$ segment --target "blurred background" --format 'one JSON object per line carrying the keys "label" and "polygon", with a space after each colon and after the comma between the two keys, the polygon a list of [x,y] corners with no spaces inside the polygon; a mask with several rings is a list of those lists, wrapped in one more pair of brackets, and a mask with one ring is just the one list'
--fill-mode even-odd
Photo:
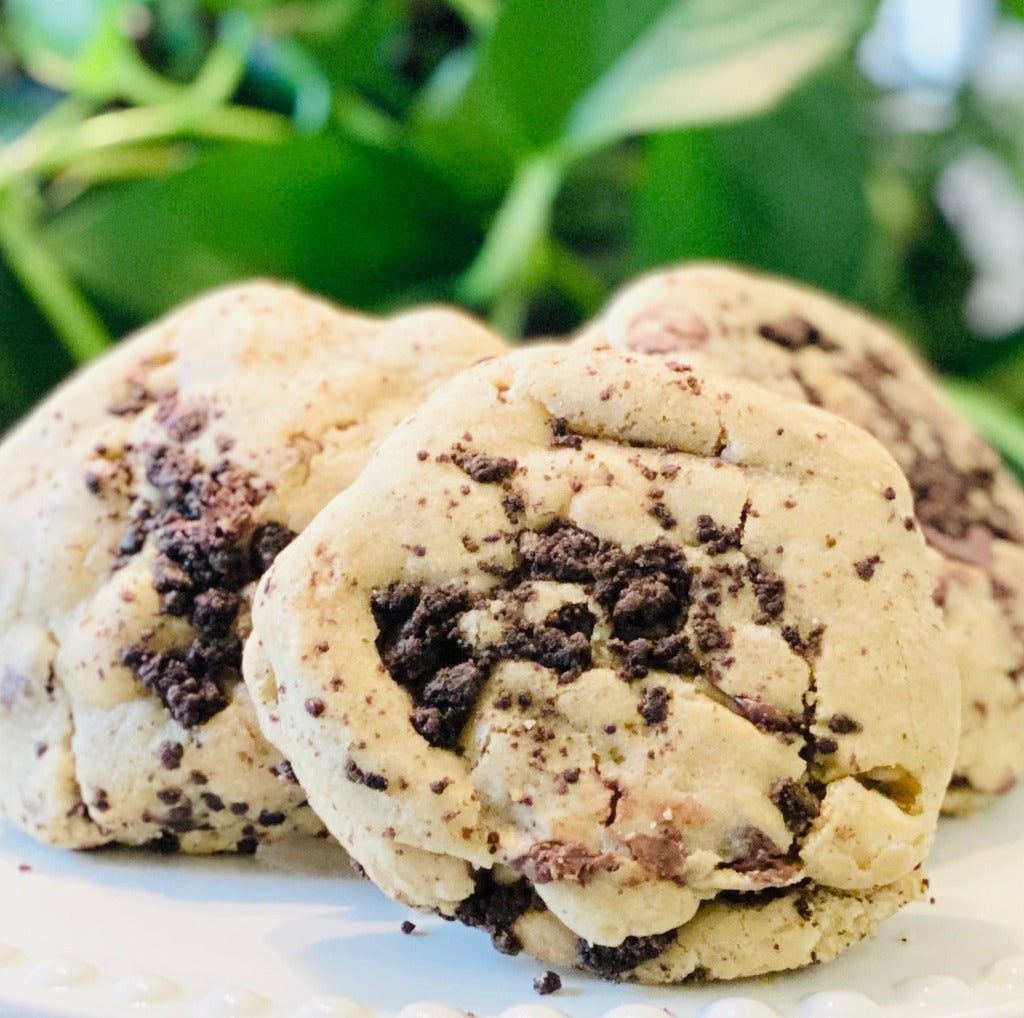
{"label": "blurred background", "polygon": [[724,258],[795,276],[864,306],[898,326],[942,372],[951,396],[1020,471],[1024,468],[1024,0],[323,0],[4,0],[0,5],[0,430],[7,427],[69,372],[139,325],[210,286],[258,274],[288,279],[349,306],[380,312],[426,300],[454,301],[477,311],[510,338],[567,332],[598,311],[613,287],[646,268],[694,257]]}

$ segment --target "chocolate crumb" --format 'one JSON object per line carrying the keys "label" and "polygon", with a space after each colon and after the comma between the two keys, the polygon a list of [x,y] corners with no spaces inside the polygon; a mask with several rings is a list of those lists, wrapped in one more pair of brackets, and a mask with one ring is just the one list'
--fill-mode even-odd
{"label": "chocolate crumb", "polygon": [[322,716],[326,709],[326,704],[321,698],[315,697],[311,697],[305,701],[304,708],[309,715],[314,718],[318,718]]}
{"label": "chocolate crumb", "polygon": [[401,924],[400,928],[402,933],[406,935],[412,934],[416,930],[416,925],[412,922],[408,920],[404,920]]}
{"label": "chocolate crumb", "polygon": [[457,453],[452,458],[455,463],[475,481],[482,484],[499,483],[505,480],[514,474],[517,468],[517,460],[500,457],[489,457],[481,453],[469,453],[465,454]]}
{"label": "chocolate crumb", "polygon": [[540,995],[549,995],[556,992],[562,988],[562,984],[560,976],[555,972],[548,970],[541,976],[534,977],[533,984],[534,990]]}
{"label": "chocolate crumb", "polygon": [[162,767],[167,770],[175,770],[179,768],[184,754],[184,747],[181,743],[164,741],[157,748],[157,757]]}
{"label": "chocolate crumb", "polygon": [[665,721],[668,715],[668,707],[671,696],[662,685],[646,688],[637,709],[646,724],[651,726]]}
{"label": "chocolate crumb", "polygon": [[828,729],[834,733],[842,735],[856,733],[863,730],[862,725],[847,714],[837,713],[830,718],[828,722]]}
{"label": "chocolate crumb", "polygon": [[662,529],[667,530],[674,529],[677,525],[677,520],[662,502],[657,502],[648,508],[648,514],[657,520]]}
{"label": "chocolate crumb", "polygon": [[364,772],[350,757],[346,764],[345,776],[351,782],[364,785],[372,790],[379,791],[385,791],[388,787],[389,783],[387,778],[374,772]]}
{"label": "chocolate crumb", "polygon": [[578,450],[582,447],[582,436],[573,432],[567,418],[552,418],[550,423],[551,435],[551,446],[570,448]]}
{"label": "chocolate crumb", "polygon": [[871,580],[875,572],[876,568],[882,561],[879,555],[875,554],[854,563],[854,568],[859,578],[865,581]]}

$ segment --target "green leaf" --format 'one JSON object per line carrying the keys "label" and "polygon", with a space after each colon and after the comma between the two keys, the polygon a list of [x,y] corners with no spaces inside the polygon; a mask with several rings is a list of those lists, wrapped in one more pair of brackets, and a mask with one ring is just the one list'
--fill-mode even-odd
{"label": "green leaf", "polygon": [[93,189],[44,226],[42,238],[52,252],[93,296],[125,309],[134,320],[143,321],[211,286],[257,274],[291,279],[328,296],[361,307],[382,307],[416,286],[439,297],[449,277],[468,262],[481,237],[464,215],[442,180],[400,152],[382,152],[326,135],[277,145],[220,144],[201,150],[193,167],[164,179],[119,184]]}
{"label": "green leaf", "polygon": [[1020,475],[1024,476],[1024,416],[1010,405],[982,386],[967,381],[946,379],[945,388],[954,405],[1003,455]]}
{"label": "green leaf", "polygon": [[635,191],[633,271],[687,259],[708,258],[736,261],[797,278],[848,297],[855,291],[871,226],[862,182],[867,165],[867,143],[858,123],[854,104],[844,82],[832,75],[814,78],[769,115],[740,123],[660,135],[646,140],[641,179]]}
{"label": "green leaf", "polygon": [[575,104],[562,133],[570,145],[591,149],[627,135],[740,118],[766,110],[827,59],[846,47],[870,10],[867,0],[691,0],[671,5]]}
{"label": "green leaf", "polygon": [[423,107],[420,126],[424,144],[437,154],[441,141],[454,149],[453,166],[466,160],[503,170],[507,180],[522,156],[551,149],[572,159],[628,135],[741,117],[765,109],[823,61],[847,45],[870,11],[871,0],[604,0],[511,0],[503,9],[494,30],[479,52],[474,72],[455,102]]}

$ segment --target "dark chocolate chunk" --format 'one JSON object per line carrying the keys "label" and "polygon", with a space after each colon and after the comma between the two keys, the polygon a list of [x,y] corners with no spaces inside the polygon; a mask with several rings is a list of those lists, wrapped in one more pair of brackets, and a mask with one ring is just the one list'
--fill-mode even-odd
{"label": "dark chocolate chunk", "polygon": [[475,876],[475,888],[473,893],[456,907],[455,918],[468,926],[482,929],[489,934],[496,949],[502,953],[512,955],[519,953],[522,945],[512,929],[519,918],[530,909],[541,910],[545,908],[528,880],[522,879],[510,884],[497,883],[490,870],[479,870]]}
{"label": "dark chocolate chunk", "polygon": [[169,651],[165,652],[129,647],[122,651],[119,661],[132,670],[141,683],[157,695],[175,720],[184,727],[192,727],[203,723],[227,706],[227,698],[216,683],[210,678],[198,677],[191,672],[184,658],[179,652]]}
{"label": "dark chocolate chunk", "polygon": [[429,715],[430,723],[413,721],[414,728],[434,746],[450,749],[456,748],[463,728],[478,699],[487,674],[475,663],[467,661],[450,667],[439,670],[424,687],[417,710],[423,720]]}
{"label": "dark chocolate chunk", "polygon": [[402,933],[408,935],[412,934],[416,930],[416,925],[412,922],[408,920],[404,920],[400,927]]}
{"label": "dark chocolate chunk", "polygon": [[250,574],[256,579],[269,569],[277,555],[295,538],[296,534],[283,524],[271,521],[258,527],[253,534],[250,546]]}
{"label": "dark chocolate chunk", "polygon": [[400,685],[416,688],[439,670],[465,661],[467,656],[459,644],[457,626],[458,616],[469,608],[469,596],[464,586],[439,586],[396,584],[384,590],[373,591],[370,604],[379,630],[376,646],[390,674]]}
{"label": "dark chocolate chunk", "polygon": [[600,540],[591,533],[567,523],[557,523],[541,533],[526,532],[520,537],[519,547],[528,576],[538,579],[552,579],[560,582],[585,583],[594,581],[594,558],[600,546]]}
{"label": "dark chocolate chunk", "polygon": [[162,830],[160,834],[146,842],[144,847],[151,851],[161,854],[167,855],[176,854],[180,849],[180,839],[176,834],[168,830]]}
{"label": "dark chocolate chunk", "polygon": [[578,938],[576,948],[578,961],[581,967],[606,979],[617,980],[623,975],[643,963],[654,959],[677,939],[677,930],[671,930],[664,933],[643,937],[629,936],[620,945],[614,946],[597,945]]}

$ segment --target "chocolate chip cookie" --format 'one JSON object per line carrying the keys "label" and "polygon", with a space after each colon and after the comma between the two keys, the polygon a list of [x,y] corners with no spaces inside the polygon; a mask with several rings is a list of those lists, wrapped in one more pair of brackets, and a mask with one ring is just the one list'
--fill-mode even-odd
{"label": "chocolate chip cookie", "polygon": [[934,580],[906,481],[893,460],[871,436],[837,417],[746,383],[657,358],[568,344],[520,350],[467,371],[442,387],[385,441],[363,472],[277,559],[258,587],[243,668],[264,731],[289,759],[316,811],[372,879],[392,897],[487,930],[499,949],[572,964],[606,977],[657,982],[750,975],[831,958],[921,891],[921,870],[952,765],[958,720],[956,664],[931,596]]}
{"label": "chocolate chip cookie", "polygon": [[826,408],[873,433],[897,460],[909,480],[914,498],[914,516],[933,552],[940,578],[932,596],[943,608],[945,624],[956,649],[962,683],[962,732],[960,749],[944,807],[950,813],[968,812],[1013,787],[1024,766],[1024,491],[1001,464],[998,456],[953,410],[920,360],[886,326],[827,296],[786,281],[719,265],[696,264],[652,275],[625,289],[581,339],[679,360],[699,352],[713,357],[723,371],[752,379],[784,395]]}
{"label": "chocolate chip cookie", "polygon": [[440,381],[504,345],[459,313],[431,310],[382,321],[343,312],[284,286],[254,282],[203,298],[125,342],[63,387],[4,441],[0,453],[0,813],[44,842],[86,848],[113,841],[183,851],[252,850],[265,839],[316,821],[286,760],[262,739],[240,672],[253,585],[276,555],[328,499],[352,481],[382,437]]}

